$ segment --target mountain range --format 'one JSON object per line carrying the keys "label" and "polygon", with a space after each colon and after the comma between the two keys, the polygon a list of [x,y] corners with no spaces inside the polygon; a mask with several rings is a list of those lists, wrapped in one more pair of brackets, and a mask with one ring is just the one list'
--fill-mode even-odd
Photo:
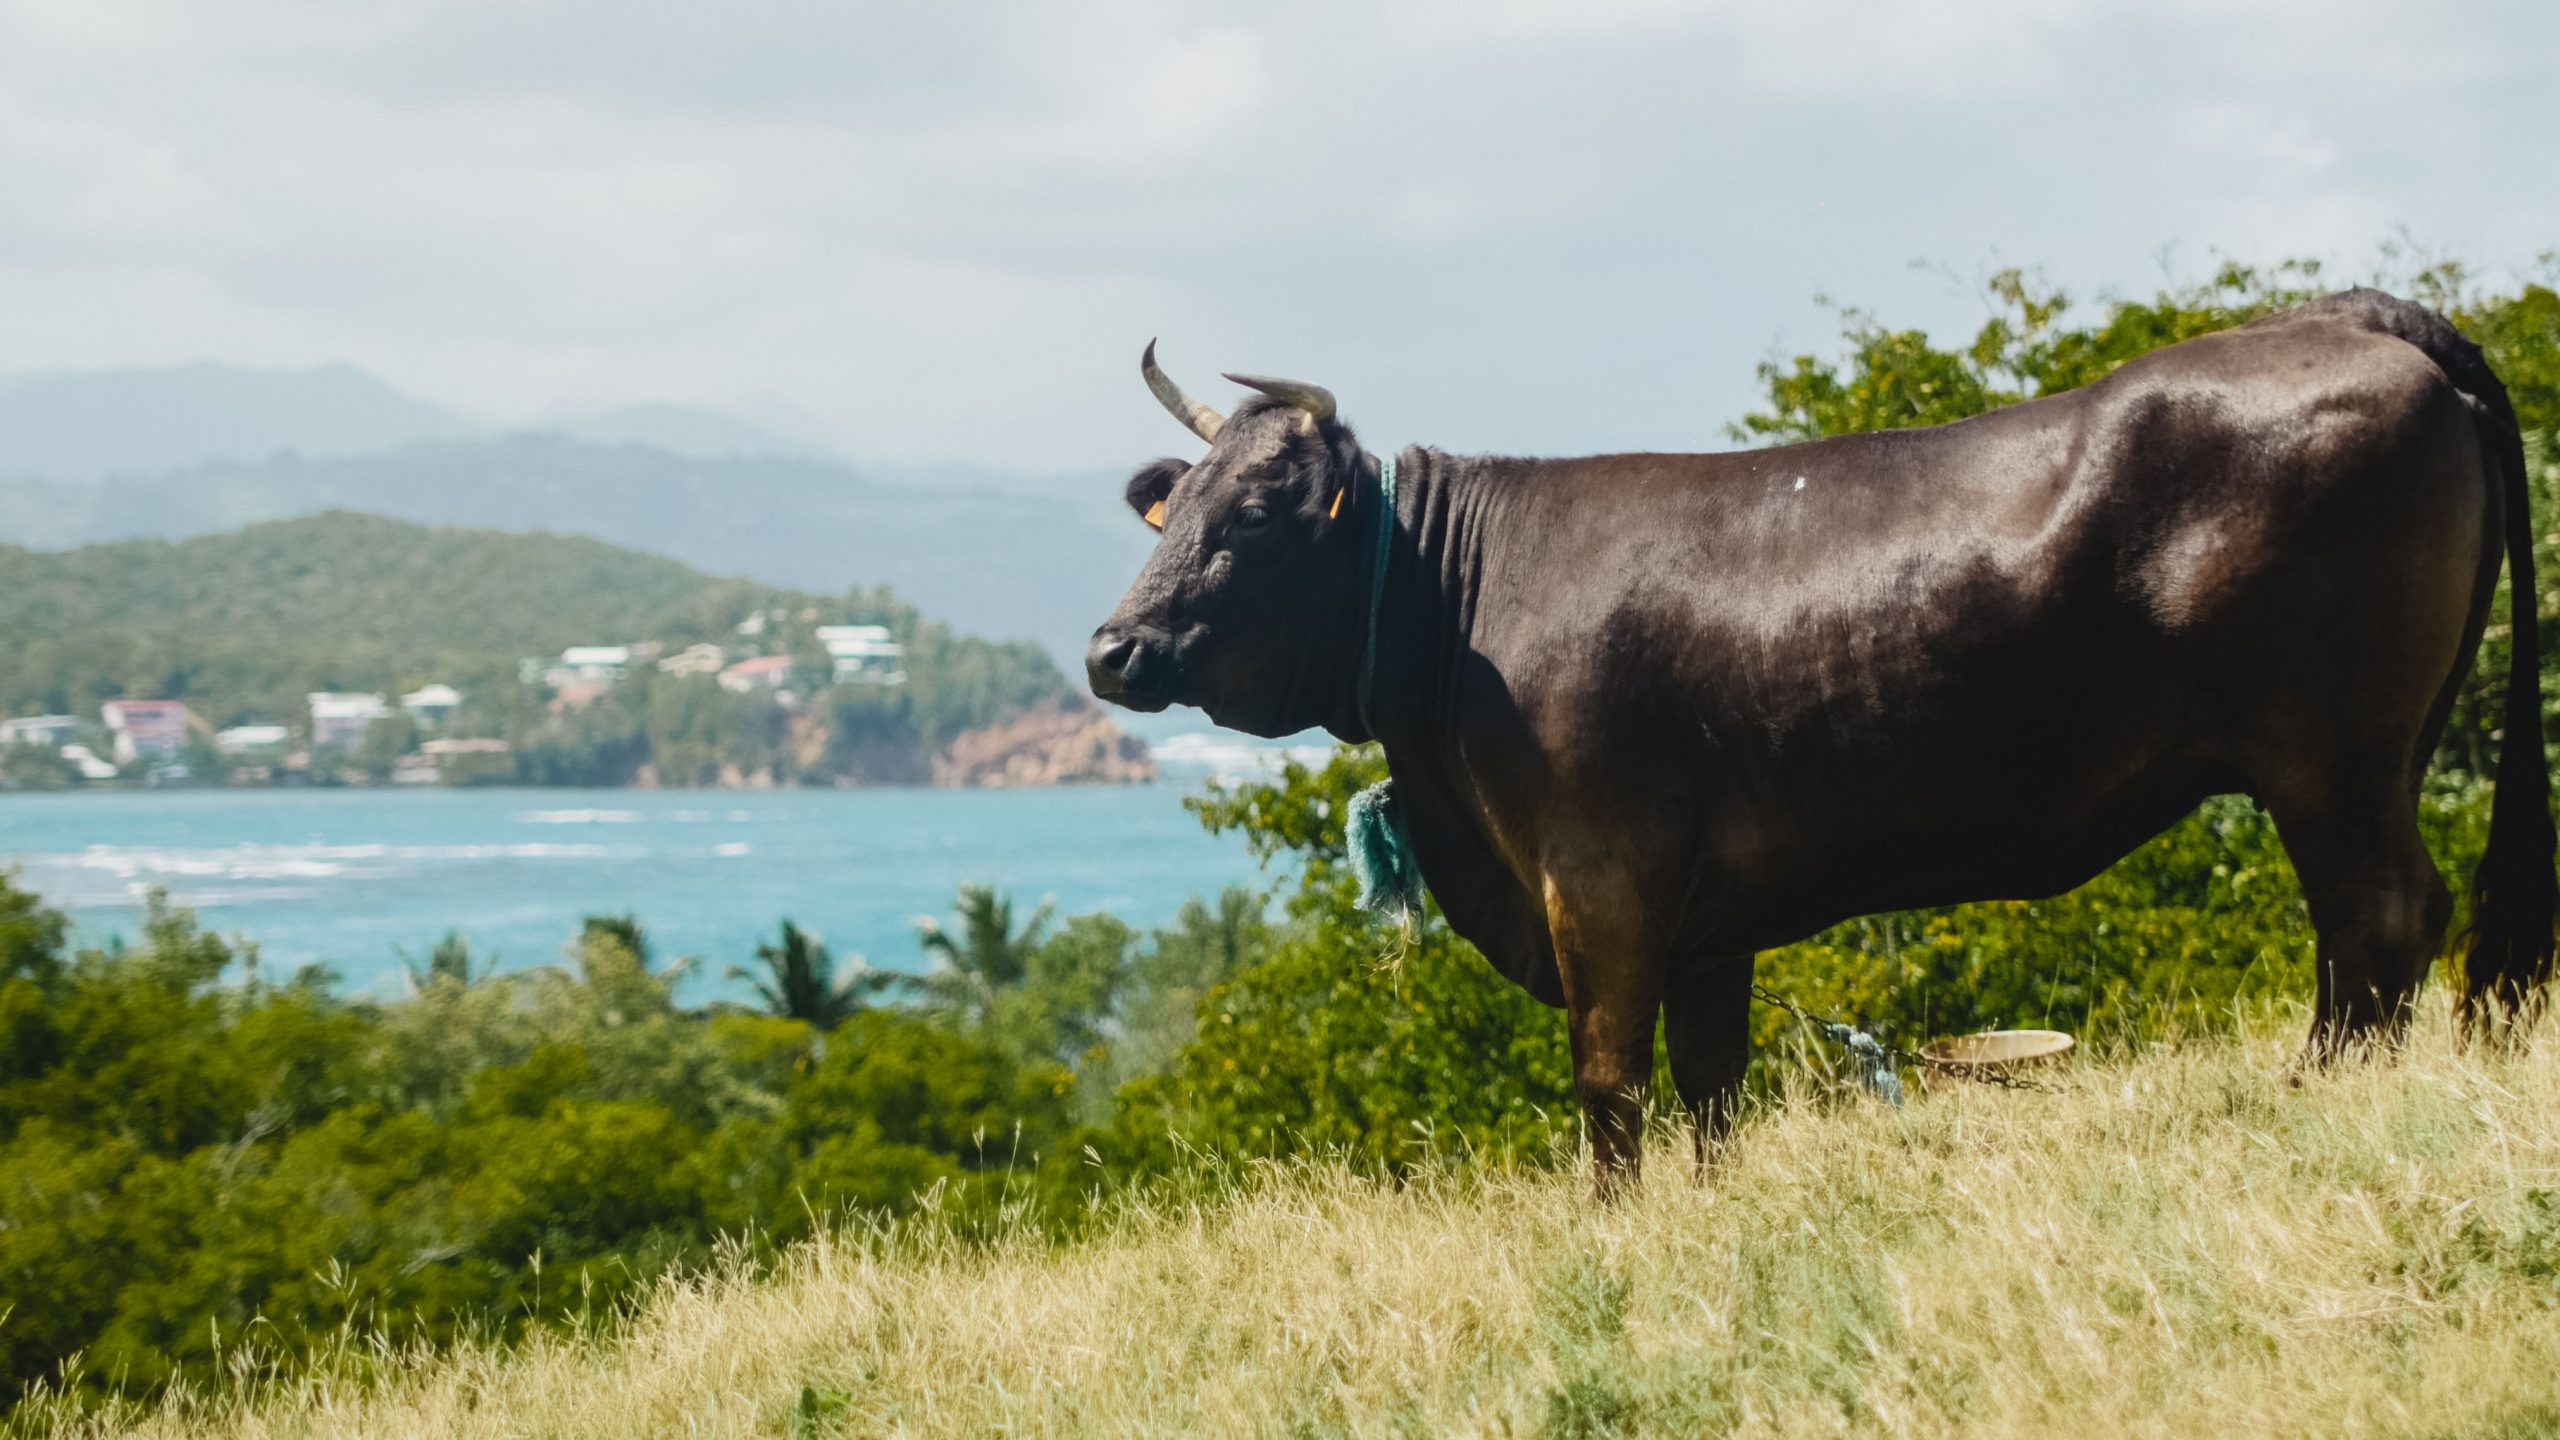
{"label": "mountain range", "polygon": [[952,466],[875,475],[739,419],[679,406],[649,405],[561,419],[540,430],[493,432],[342,364],[288,372],[197,365],[0,381],[0,540],[43,550],[129,539],[179,539],[276,519],[347,509],[424,523],[591,536],[719,573],[828,594],[882,583],[962,633],[1034,640],[1074,672],[1085,640],[1143,561],[1153,537],[1124,512],[1117,475],[1021,477]]}

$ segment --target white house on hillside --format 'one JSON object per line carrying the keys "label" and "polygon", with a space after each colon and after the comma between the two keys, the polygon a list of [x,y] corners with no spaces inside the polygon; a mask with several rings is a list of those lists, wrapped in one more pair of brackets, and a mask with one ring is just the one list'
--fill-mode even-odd
{"label": "white house on hillside", "polygon": [[422,729],[438,729],[462,702],[463,695],[451,686],[440,683],[432,683],[417,690],[403,694],[400,705]]}
{"label": "white house on hillside", "polygon": [[76,717],[65,715],[42,715],[16,718],[0,721],[0,748],[21,745],[37,745],[52,748],[71,742],[76,736],[78,724]]}
{"label": "white house on hillside", "polygon": [[618,682],[633,659],[633,647],[622,645],[571,646],[562,652],[557,661],[541,672],[544,683],[555,688],[576,685],[600,685],[608,687]]}
{"label": "white house on hillside", "polygon": [[290,738],[286,726],[273,724],[251,724],[230,727],[216,733],[215,744],[218,752],[228,757],[267,758],[280,754]]}
{"label": "white house on hillside", "polygon": [[351,748],[361,742],[373,721],[389,716],[390,706],[383,695],[369,693],[313,692],[307,696],[311,719],[311,739],[314,747]]}
{"label": "white house on hillside", "polygon": [[716,675],[728,664],[721,646],[703,641],[657,661],[657,668],[663,673],[680,676]]}
{"label": "white house on hillside", "polygon": [[907,677],[900,665],[905,648],[891,639],[888,627],[877,625],[833,625],[816,627],[814,635],[832,658],[835,682],[842,683],[902,684]]}

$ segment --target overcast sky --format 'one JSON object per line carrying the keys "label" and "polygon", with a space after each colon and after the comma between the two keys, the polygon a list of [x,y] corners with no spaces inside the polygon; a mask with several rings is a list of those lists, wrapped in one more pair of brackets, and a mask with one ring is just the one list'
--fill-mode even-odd
{"label": "overcast sky", "polygon": [[847,4],[840,0],[0,0],[0,373],[208,359],[282,367],[342,359],[477,417],[515,421],[570,407],[671,400],[794,422],[854,456],[1058,469],[1129,463],[1188,444],[1135,380],[1137,350],[1154,334],[1175,373],[1215,400],[1222,368],[1296,375],[1333,386],[1369,442],[1534,453],[1711,446],[1750,397],[1754,361],[1830,338],[1818,291],[1927,326],[1970,325],[1983,311],[1968,282],[2002,262],[2036,263],[2077,292],[2147,288],[2172,266],[2307,253],[2360,269],[2399,229],[2510,278],[2560,242],[2560,4],[2321,0],[2147,0],[2131,3],[1569,0],[1443,0],[1404,4]]}

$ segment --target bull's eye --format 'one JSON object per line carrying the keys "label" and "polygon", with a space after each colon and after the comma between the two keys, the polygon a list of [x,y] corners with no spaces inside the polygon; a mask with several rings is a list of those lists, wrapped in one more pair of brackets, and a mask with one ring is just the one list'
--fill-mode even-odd
{"label": "bull's eye", "polygon": [[1249,503],[1239,508],[1234,523],[1238,529],[1248,531],[1260,529],[1272,520],[1272,512],[1262,505]]}

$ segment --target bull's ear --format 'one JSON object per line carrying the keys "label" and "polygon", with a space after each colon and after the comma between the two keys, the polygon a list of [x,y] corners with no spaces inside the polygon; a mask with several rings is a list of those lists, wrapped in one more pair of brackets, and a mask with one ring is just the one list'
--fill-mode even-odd
{"label": "bull's ear", "polygon": [[1156,461],[1136,473],[1127,484],[1125,498],[1131,509],[1151,527],[1158,530],[1163,529],[1166,500],[1176,481],[1191,468],[1189,462],[1169,458]]}

